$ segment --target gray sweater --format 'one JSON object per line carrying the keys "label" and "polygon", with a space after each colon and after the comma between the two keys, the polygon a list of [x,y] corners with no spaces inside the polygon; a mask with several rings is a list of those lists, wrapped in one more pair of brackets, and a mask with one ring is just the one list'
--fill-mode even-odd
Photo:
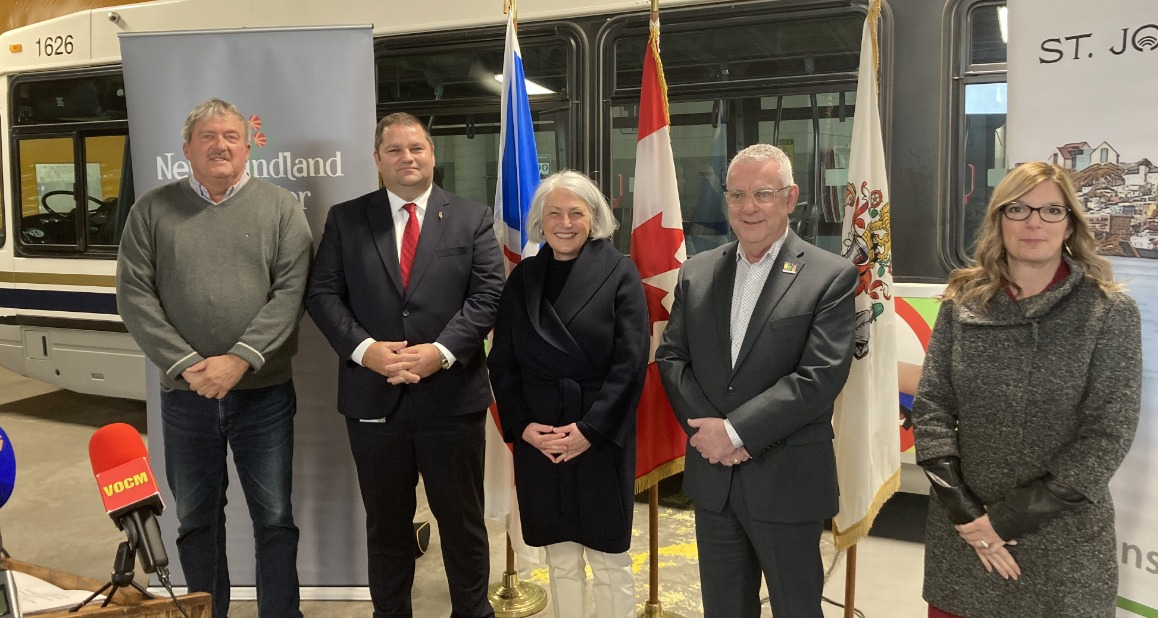
{"label": "gray sweater", "polygon": [[291,378],[291,359],[297,348],[297,333],[311,257],[312,237],[300,203],[286,190],[253,177],[230,198],[215,205],[198,196],[184,179],[142,195],[130,212],[120,246],[117,274],[117,308],[129,331],[149,359],[160,369],[163,387],[189,390],[181,372],[207,357],[232,354],[246,360],[251,367],[234,389],[251,389],[282,383]]}
{"label": "gray sweater", "polygon": [[930,498],[926,537],[924,598],[943,610],[972,618],[1113,617],[1119,568],[1115,557],[1114,510],[1108,484],[1130,447],[1140,417],[1142,376],[1140,318],[1136,303],[1124,293],[1105,294],[1078,264],[1066,258],[1072,274],[1043,293],[1014,302],[999,292],[986,311],[949,302],[942,306],[927,352],[919,390],[913,407],[917,460],[959,455],[965,482],[987,506],[1002,500],[1010,490],[1049,473],[1081,494],[1088,501],[1022,537],[1009,550],[1023,573],[1017,582],[986,572],[975,551],[960,539],[938,499]]}

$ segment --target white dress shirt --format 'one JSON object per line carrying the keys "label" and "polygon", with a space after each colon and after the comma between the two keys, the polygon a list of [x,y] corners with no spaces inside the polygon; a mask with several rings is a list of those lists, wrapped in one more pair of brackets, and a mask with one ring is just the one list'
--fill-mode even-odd
{"label": "white dress shirt", "polygon": [[[757,301],[762,292],[773,265],[787,237],[787,228],[784,234],[772,244],[767,252],[753,263],[748,260],[742,247],[737,248],[737,261],[732,300],[730,321],[731,335],[731,361],[734,368]],[[724,427],[734,447],[738,448],[743,447],[743,442],[729,420],[725,418]]]}
{"label": "white dress shirt", "polygon": [[[400,260],[403,237],[406,225],[409,219],[409,213],[402,207],[409,202],[416,205],[415,212],[420,230],[424,221],[428,200],[431,194],[433,184],[427,190],[413,200],[408,201],[387,190],[395,232],[396,249]],[[350,356],[351,360],[363,366],[363,358],[366,351],[376,340],[368,338],[357,346]],[[442,343],[432,342],[446,360],[452,365],[456,362],[456,358]]]}

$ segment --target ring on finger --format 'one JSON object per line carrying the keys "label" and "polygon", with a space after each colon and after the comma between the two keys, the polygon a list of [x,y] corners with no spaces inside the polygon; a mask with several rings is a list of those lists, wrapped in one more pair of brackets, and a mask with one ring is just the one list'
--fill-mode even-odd
{"label": "ring on finger", "polygon": [[984,549],[989,549],[990,547],[990,543],[983,539],[978,541],[979,545]]}

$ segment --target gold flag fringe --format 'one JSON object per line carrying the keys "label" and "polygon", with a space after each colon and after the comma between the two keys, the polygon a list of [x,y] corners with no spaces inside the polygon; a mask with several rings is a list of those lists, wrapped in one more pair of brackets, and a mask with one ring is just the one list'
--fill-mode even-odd
{"label": "gold flag fringe", "polygon": [[654,485],[666,478],[684,471],[685,463],[685,457],[681,456],[657,467],[651,471],[635,480],[635,485],[634,490],[637,495],[648,490]]}
{"label": "gold flag fringe", "polygon": [[668,97],[668,87],[665,76],[659,47],[660,43],[660,27],[658,19],[658,14],[655,14],[650,24],[649,33],[649,39],[654,44],[649,44],[647,53],[651,53],[656,66],[657,74],[660,83],[661,99],[664,110],[665,125],[670,125],[670,119]]}
{"label": "gold flag fringe", "polygon": [[834,543],[837,551],[842,551],[854,545],[868,533],[871,526],[883,505],[890,497],[900,489],[900,470],[898,469],[890,478],[885,481],[877,491],[866,515],[863,519],[845,530],[838,530],[834,520],[833,527]]}

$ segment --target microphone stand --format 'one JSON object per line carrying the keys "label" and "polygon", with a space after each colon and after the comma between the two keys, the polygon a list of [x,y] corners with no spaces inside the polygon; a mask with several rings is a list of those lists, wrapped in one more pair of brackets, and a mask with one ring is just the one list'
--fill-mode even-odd
{"label": "microphone stand", "polygon": [[135,551],[128,541],[119,544],[114,563],[113,571],[110,576],[110,581],[79,604],[69,609],[70,614],[76,612],[107,590],[109,591],[101,607],[108,606],[117,590],[130,586],[150,600],[156,597],[134,581],[135,571]]}

